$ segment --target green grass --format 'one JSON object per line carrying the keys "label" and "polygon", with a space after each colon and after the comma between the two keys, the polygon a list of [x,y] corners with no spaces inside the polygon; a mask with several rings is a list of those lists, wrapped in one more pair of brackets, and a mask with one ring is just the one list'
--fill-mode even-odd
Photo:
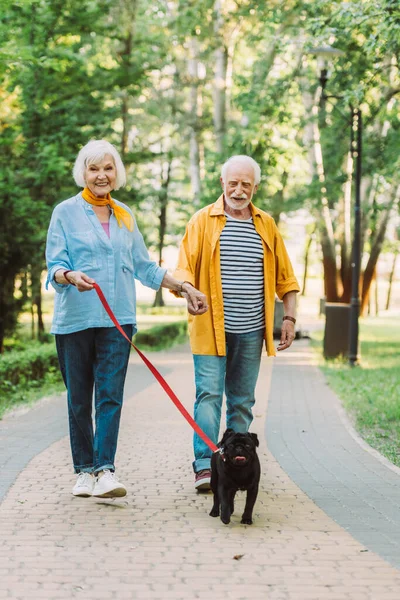
{"label": "green grass", "polygon": [[43,380],[30,382],[23,387],[19,386],[12,390],[10,394],[2,394],[0,398],[0,420],[8,411],[25,407],[32,407],[39,399],[49,396],[58,394],[64,391],[65,387],[62,381],[60,372],[49,372]]}
{"label": "green grass", "polygon": [[346,361],[340,359],[324,361],[322,357],[322,333],[316,334],[311,343],[318,350],[321,358],[320,366],[333,390],[338,394],[356,429],[364,440],[398,466],[400,466],[400,324],[398,318],[380,317],[360,321],[360,337],[361,357],[360,366],[350,367]]}

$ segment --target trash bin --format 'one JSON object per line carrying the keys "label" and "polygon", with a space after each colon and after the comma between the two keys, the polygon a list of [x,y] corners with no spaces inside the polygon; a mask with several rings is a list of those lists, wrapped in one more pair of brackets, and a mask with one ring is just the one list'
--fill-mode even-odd
{"label": "trash bin", "polygon": [[335,358],[341,355],[347,357],[349,348],[350,309],[350,304],[340,303],[331,303],[325,302],[325,330],[323,348],[323,353],[325,358]]}

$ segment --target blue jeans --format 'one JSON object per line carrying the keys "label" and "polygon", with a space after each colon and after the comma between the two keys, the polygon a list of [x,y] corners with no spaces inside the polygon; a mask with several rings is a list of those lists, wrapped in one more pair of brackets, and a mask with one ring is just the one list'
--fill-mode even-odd
{"label": "blue jeans", "polygon": [[[194,355],[196,398],[194,409],[194,418],[196,422],[212,441],[216,444],[218,440],[224,389],[225,389],[227,410],[226,415],[226,427],[241,433],[247,432],[253,419],[252,410],[255,400],[255,388],[259,372],[264,335],[264,328],[255,332],[240,334],[226,333],[226,356]],[[194,472],[210,468],[212,452],[198,435],[194,433],[194,451],[195,459],[193,463]]]}
{"label": "blue jeans", "polygon": [[[62,375],[67,389],[70,441],[75,472],[96,472],[106,469],[115,470],[114,461],[116,451],[125,380],[130,351],[130,346],[114,326],[113,327],[91,328],[69,334],[56,334],[56,346]],[[93,429],[92,414],[93,388],[95,392],[95,433]],[[128,337],[132,338],[133,326],[129,324],[122,326]]]}

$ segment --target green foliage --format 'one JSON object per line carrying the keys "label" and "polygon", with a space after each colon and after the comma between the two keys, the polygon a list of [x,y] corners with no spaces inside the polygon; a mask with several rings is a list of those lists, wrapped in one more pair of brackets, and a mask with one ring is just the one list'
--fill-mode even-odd
{"label": "green foliage", "polygon": [[163,325],[159,325],[138,333],[135,337],[134,342],[140,349],[149,350],[159,350],[168,348],[179,343],[182,343],[187,340],[187,320],[183,321],[179,321]]}
{"label": "green foliage", "polygon": [[44,395],[44,389],[48,392],[60,388],[62,379],[59,369],[55,345],[54,342],[50,344],[33,344],[28,348],[22,351],[14,350],[3,354],[0,358],[0,419],[6,410],[22,403],[26,403]]}
{"label": "green foliage", "polygon": [[29,381],[40,381],[51,368],[58,367],[58,360],[54,343],[41,345],[36,343],[31,345],[28,349],[21,351],[13,351],[3,354],[0,358],[0,387],[1,393],[13,386],[19,385],[23,385]]}
{"label": "green foliage", "polygon": [[[349,2],[291,0],[262,2],[227,0],[221,3],[221,14],[217,16],[215,0],[128,1],[86,0],[77,3],[72,0],[1,2],[0,22],[0,209],[5,218],[0,219],[0,340],[15,327],[21,303],[13,294],[16,277],[23,271],[44,269],[43,255],[47,225],[54,205],[77,191],[71,177],[72,164],[79,148],[91,138],[107,137],[120,150],[127,168],[128,184],[115,197],[132,206],[149,247],[154,251],[163,245],[178,244],[188,219],[200,207],[216,200],[221,192],[219,180],[221,163],[231,154],[250,153],[261,165],[263,176],[255,202],[277,218],[302,206],[320,216],[320,187],[311,176],[304,133],[309,118],[303,97],[314,94],[318,77],[315,61],[307,52],[312,46],[332,44],[346,53],[336,61],[327,85],[326,125],[321,132],[327,193],[336,240],[340,238],[340,207],[344,183],[343,166],[349,143],[349,104],[361,107],[365,117],[363,175],[379,176],[382,190],[380,205],[362,208],[371,228],[386,205],[385,189],[395,184],[399,168],[399,8],[397,0],[356,0]],[[228,66],[225,79],[217,83],[226,89],[225,116],[225,146],[222,153],[217,151],[215,117],[216,53],[218,49],[226,53]],[[197,135],[201,181],[201,197],[194,197],[192,144],[194,131]],[[167,192],[163,187],[169,163],[171,167]],[[189,64],[195,57],[198,71],[190,71]]]}
{"label": "green foliage", "polygon": [[[19,340],[8,340],[7,345],[8,351],[0,356],[0,418],[9,409],[21,404],[27,403],[44,396],[62,389],[62,379],[54,341],[45,344],[33,343],[28,344]],[[187,321],[183,320],[153,327],[145,331],[137,333],[133,342],[142,350],[159,351],[187,341]]]}

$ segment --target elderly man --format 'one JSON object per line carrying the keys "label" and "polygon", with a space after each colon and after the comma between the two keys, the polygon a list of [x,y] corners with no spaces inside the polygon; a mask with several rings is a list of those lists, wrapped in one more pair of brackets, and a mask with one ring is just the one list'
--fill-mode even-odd
{"label": "elderly man", "polygon": [[[181,245],[175,277],[203,291],[209,300],[209,312],[195,318],[189,315],[189,327],[191,347],[194,357],[196,396],[194,415],[196,422],[214,442],[218,441],[223,395],[225,389],[227,407],[226,426],[237,432],[247,432],[253,419],[252,410],[255,400],[254,393],[259,371],[263,343],[265,339],[268,355],[275,355],[273,340],[273,325],[275,292],[284,302],[284,314],[278,351],[284,350],[290,346],[295,336],[295,313],[296,297],[299,287],[281,236],[274,221],[268,214],[254,206],[251,201],[260,181],[260,166],[249,156],[233,156],[223,165],[220,179],[223,193],[216,202],[200,210],[190,219]],[[210,489],[210,467],[211,451],[196,433],[194,439],[194,459],[195,486],[198,491]]]}

